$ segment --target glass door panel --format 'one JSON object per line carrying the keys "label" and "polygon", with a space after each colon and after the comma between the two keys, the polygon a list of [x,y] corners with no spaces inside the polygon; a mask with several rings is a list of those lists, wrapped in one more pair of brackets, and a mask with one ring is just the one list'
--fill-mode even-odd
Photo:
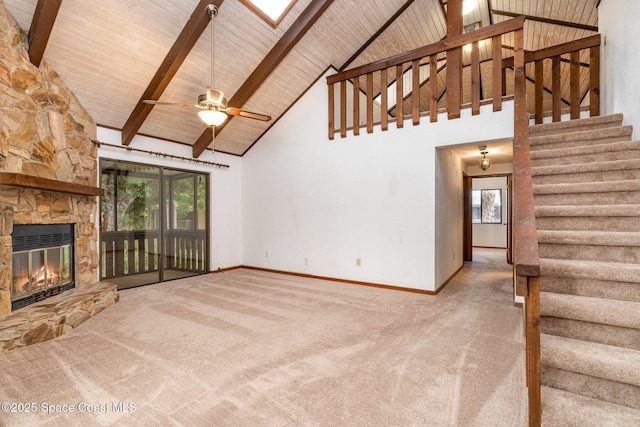
{"label": "glass door panel", "polygon": [[208,271],[206,253],[206,227],[206,194],[207,182],[205,175],[180,171],[166,171],[164,179],[166,207],[164,239],[165,243],[166,276],[175,278],[201,274]]}
{"label": "glass door panel", "polygon": [[208,272],[207,252],[208,192],[208,176],[204,174],[112,160],[101,160],[101,184],[106,194],[101,198],[100,252],[101,256],[101,279],[116,283],[120,289],[184,277]]}
{"label": "glass door panel", "polygon": [[101,199],[101,278],[117,284],[119,289],[123,289],[140,285],[159,282],[161,273],[160,258],[160,195],[161,171],[159,167],[103,160],[101,164],[101,184],[106,194]]}

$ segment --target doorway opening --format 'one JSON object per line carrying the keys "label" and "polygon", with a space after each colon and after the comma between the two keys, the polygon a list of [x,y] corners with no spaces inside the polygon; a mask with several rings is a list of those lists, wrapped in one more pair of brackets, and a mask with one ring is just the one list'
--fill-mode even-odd
{"label": "doorway opening", "polygon": [[208,259],[209,246],[208,231],[208,174],[167,168],[157,166],[101,159],[101,186],[106,193],[101,199],[100,232],[100,278],[116,284],[121,289],[203,274],[209,272]]}
{"label": "doorway opening", "polygon": [[499,249],[506,251],[507,263],[512,264],[512,211],[511,207],[512,197],[512,173],[500,174],[471,176],[463,174],[464,200],[463,252],[466,261],[473,261],[474,248]]}

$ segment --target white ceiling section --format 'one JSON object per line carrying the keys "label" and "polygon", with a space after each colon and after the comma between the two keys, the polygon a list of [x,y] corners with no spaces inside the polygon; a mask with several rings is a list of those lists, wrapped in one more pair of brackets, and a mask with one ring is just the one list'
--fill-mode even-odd
{"label": "white ceiling section", "polygon": [[[99,125],[114,129],[122,129],[167,54],[198,4],[200,0],[63,0],[44,53],[44,61],[53,66]],[[334,0],[331,4],[244,104],[231,106],[270,115],[274,119],[268,123],[237,117],[227,123],[216,137],[215,150],[242,156],[280,116],[331,66],[339,69],[349,61],[348,69],[442,40],[446,33],[445,7],[437,0]],[[298,0],[275,29],[239,1],[227,0],[222,3],[215,24],[215,84],[230,99],[314,0]],[[596,0],[475,0],[479,6],[464,18],[465,24],[480,21],[484,26],[510,19],[503,12],[597,27]],[[207,27],[159,99],[168,102],[196,103],[198,95],[205,92],[210,80],[210,31]],[[155,106],[137,133],[192,146],[206,129],[193,109]],[[526,49],[533,50],[589,36],[596,32],[531,19],[526,21]],[[29,31],[38,0],[4,0],[4,4],[25,31]]]}

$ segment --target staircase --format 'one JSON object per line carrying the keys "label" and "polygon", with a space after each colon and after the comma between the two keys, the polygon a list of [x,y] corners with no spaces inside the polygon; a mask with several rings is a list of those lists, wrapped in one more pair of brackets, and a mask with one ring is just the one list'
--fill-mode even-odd
{"label": "staircase", "polygon": [[537,231],[540,258],[541,372],[542,426],[640,426],[640,141],[631,141],[632,128],[622,125],[622,115],[613,115],[529,127]]}

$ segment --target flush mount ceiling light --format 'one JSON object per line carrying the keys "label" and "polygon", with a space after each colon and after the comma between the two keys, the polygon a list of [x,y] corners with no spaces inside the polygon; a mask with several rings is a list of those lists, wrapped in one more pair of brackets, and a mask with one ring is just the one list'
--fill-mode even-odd
{"label": "flush mount ceiling light", "polygon": [[480,146],[479,148],[480,152],[483,156],[481,160],[480,161],[479,166],[483,171],[487,170],[490,166],[490,160],[486,158],[486,154],[488,154],[487,147],[488,146]]}

